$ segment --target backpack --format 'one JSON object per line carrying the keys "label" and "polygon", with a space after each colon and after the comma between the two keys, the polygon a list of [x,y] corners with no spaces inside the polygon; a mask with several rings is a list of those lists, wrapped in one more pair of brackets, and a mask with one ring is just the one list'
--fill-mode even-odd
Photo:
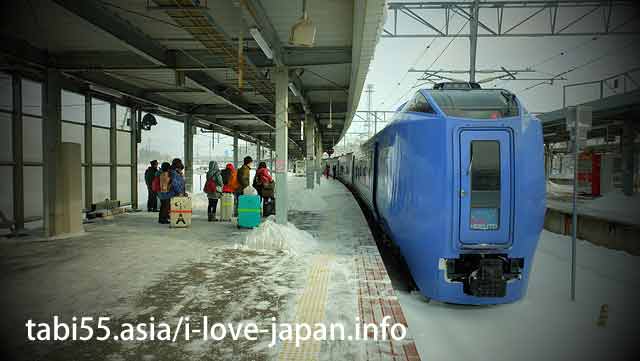
{"label": "backpack", "polygon": [[208,193],[216,193],[216,183],[214,179],[214,177],[208,178],[203,188],[203,192]]}
{"label": "backpack", "polygon": [[225,169],[221,171],[221,175],[223,180],[224,185],[229,184],[229,181],[231,177],[231,172],[229,169]]}
{"label": "backpack", "polygon": [[154,193],[158,193],[161,191],[160,182],[160,177],[158,176],[154,176],[152,180],[151,188]]}

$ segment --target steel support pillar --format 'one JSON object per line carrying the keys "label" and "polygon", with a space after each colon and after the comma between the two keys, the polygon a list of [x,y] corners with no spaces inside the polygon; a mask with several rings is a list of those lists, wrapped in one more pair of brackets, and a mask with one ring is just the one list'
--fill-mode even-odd
{"label": "steel support pillar", "polygon": [[24,173],[23,146],[23,132],[22,109],[22,78],[15,73],[12,78],[13,96],[13,117],[12,121],[13,141],[13,158],[14,162],[13,173],[13,218],[15,222],[15,226],[16,232],[24,228]]}
{"label": "steel support pillar", "polygon": [[188,193],[192,193],[193,189],[193,176],[194,172],[193,165],[193,120],[192,115],[188,115],[184,120],[184,162],[185,170],[184,174],[185,178],[185,191]]}
{"label": "steel support pillar", "polygon": [[319,132],[316,132],[315,143],[315,149],[316,153],[315,160],[315,166],[316,182],[319,186],[321,182],[322,171],[321,166],[322,153],[323,155],[321,137]]}
{"label": "steel support pillar", "polygon": [[634,146],[635,134],[632,119],[625,119],[623,124],[622,137],[622,179],[623,193],[628,196],[633,196],[634,163]]}
{"label": "steel support pillar", "polygon": [[274,149],[270,149],[270,164],[269,168],[273,170],[274,163],[273,150]]}
{"label": "steel support pillar", "polygon": [[305,164],[306,180],[306,189],[313,189],[315,182],[315,139],[315,126],[314,122],[305,115],[304,131],[304,135],[306,148],[306,160]]}
{"label": "steel support pillar", "polygon": [[238,136],[238,131],[234,131],[233,134],[233,163],[236,170],[239,166],[239,155]]}
{"label": "steel support pillar", "polygon": [[254,162],[255,163],[257,169],[257,165],[259,165],[262,157],[262,150],[261,145],[258,141],[256,144],[256,158]]}
{"label": "steel support pillar", "polygon": [[131,113],[131,156],[131,193],[132,209],[138,209],[138,171],[137,167],[138,163],[138,141],[140,129],[139,129],[138,125],[141,121],[142,113],[139,109],[132,110]]}
{"label": "steel support pillar", "polygon": [[92,147],[92,113],[91,98],[89,95],[85,95],[85,125],[84,129],[85,141],[84,153],[85,157],[85,165],[84,169],[85,179],[85,183],[84,187],[85,193],[85,202],[84,207],[88,210],[90,209],[93,202],[93,166],[92,154],[93,156]]}
{"label": "steel support pillar", "polygon": [[474,0],[473,6],[471,10],[470,29],[470,69],[469,82],[475,82],[476,68],[476,60],[478,33],[479,4],[479,0]]}
{"label": "steel support pillar", "polygon": [[275,169],[276,177],[276,189],[275,191],[277,200],[276,205],[276,221],[280,224],[287,224],[288,200],[287,188],[288,154],[288,87],[289,79],[287,67],[277,67],[274,74],[275,82],[276,104],[275,108],[276,126],[276,165]]}
{"label": "steel support pillar", "polygon": [[118,178],[117,175],[117,137],[116,114],[116,103],[110,103],[110,200],[118,200],[117,185]]}
{"label": "steel support pillar", "polygon": [[43,143],[44,155],[43,154],[44,166],[43,194],[44,198],[44,224],[45,236],[50,237],[56,235],[55,223],[56,219],[56,200],[58,177],[58,162],[61,145],[61,97],[60,74],[57,70],[48,69],[46,75],[44,97]]}

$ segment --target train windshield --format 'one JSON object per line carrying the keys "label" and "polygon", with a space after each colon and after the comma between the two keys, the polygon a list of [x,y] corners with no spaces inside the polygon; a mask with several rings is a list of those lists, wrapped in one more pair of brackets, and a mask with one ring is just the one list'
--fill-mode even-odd
{"label": "train windshield", "polygon": [[443,112],[449,116],[477,119],[494,119],[518,116],[519,110],[517,102],[513,94],[504,90],[490,89],[474,90],[449,90],[431,91],[430,94]]}

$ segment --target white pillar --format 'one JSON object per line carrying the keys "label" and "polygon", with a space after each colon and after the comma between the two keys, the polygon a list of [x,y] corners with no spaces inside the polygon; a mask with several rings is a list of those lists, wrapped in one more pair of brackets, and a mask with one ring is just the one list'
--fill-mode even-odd
{"label": "white pillar", "polygon": [[288,152],[288,72],[287,67],[277,67],[274,76],[275,80],[276,104],[275,108],[276,124],[276,163],[275,167],[276,181],[276,221],[280,224],[287,224],[288,200],[287,188]]}
{"label": "white pillar", "polygon": [[254,164],[255,162],[256,169],[259,164],[261,160],[262,156],[262,151],[260,142],[257,142],[256,145],[256,158]]}
{"label": "white pillar", "polygon": [[193,189],[193,176],[194,172],[193,165],[193,127],[192,116],[190,115],[185,118],[184,123],[184,165],[186,169],[185,174],[185,189],[187,193],[192,193]]}
{"label": "white pillar", "polygon": [[304,134],[306,149],[306,160],[305,164],[306,178],[307,179],[306,186],[307,189],[314,189],[315,179],[315,133],[314,135],[315,125],[313,120],[305,115]]}

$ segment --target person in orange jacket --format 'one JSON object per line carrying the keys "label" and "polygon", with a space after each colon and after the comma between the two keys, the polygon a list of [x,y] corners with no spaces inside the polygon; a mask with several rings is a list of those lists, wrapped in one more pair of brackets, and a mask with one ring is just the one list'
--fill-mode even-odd
{"label": "person in orange jacket", "polygon": [[222,193],[236,193],[239,187],[239,184],[237,178],[237,171],[232,163],[228,163],[225,169],[221,171],[221,174],[223,182],[223,186]]}
{"label": "person in orange jacket", "polygon": [[232,163],[228,163],[225,168],[221,173],[223,180],[223,193],[230,193],[234,194],[234,200],[235,198],[234,207],[234,211],[233,213],[234,217],[237,217],[237,211],[238,201],[239,195],[242,190],[238,179],[238,175],[237,171]]}

